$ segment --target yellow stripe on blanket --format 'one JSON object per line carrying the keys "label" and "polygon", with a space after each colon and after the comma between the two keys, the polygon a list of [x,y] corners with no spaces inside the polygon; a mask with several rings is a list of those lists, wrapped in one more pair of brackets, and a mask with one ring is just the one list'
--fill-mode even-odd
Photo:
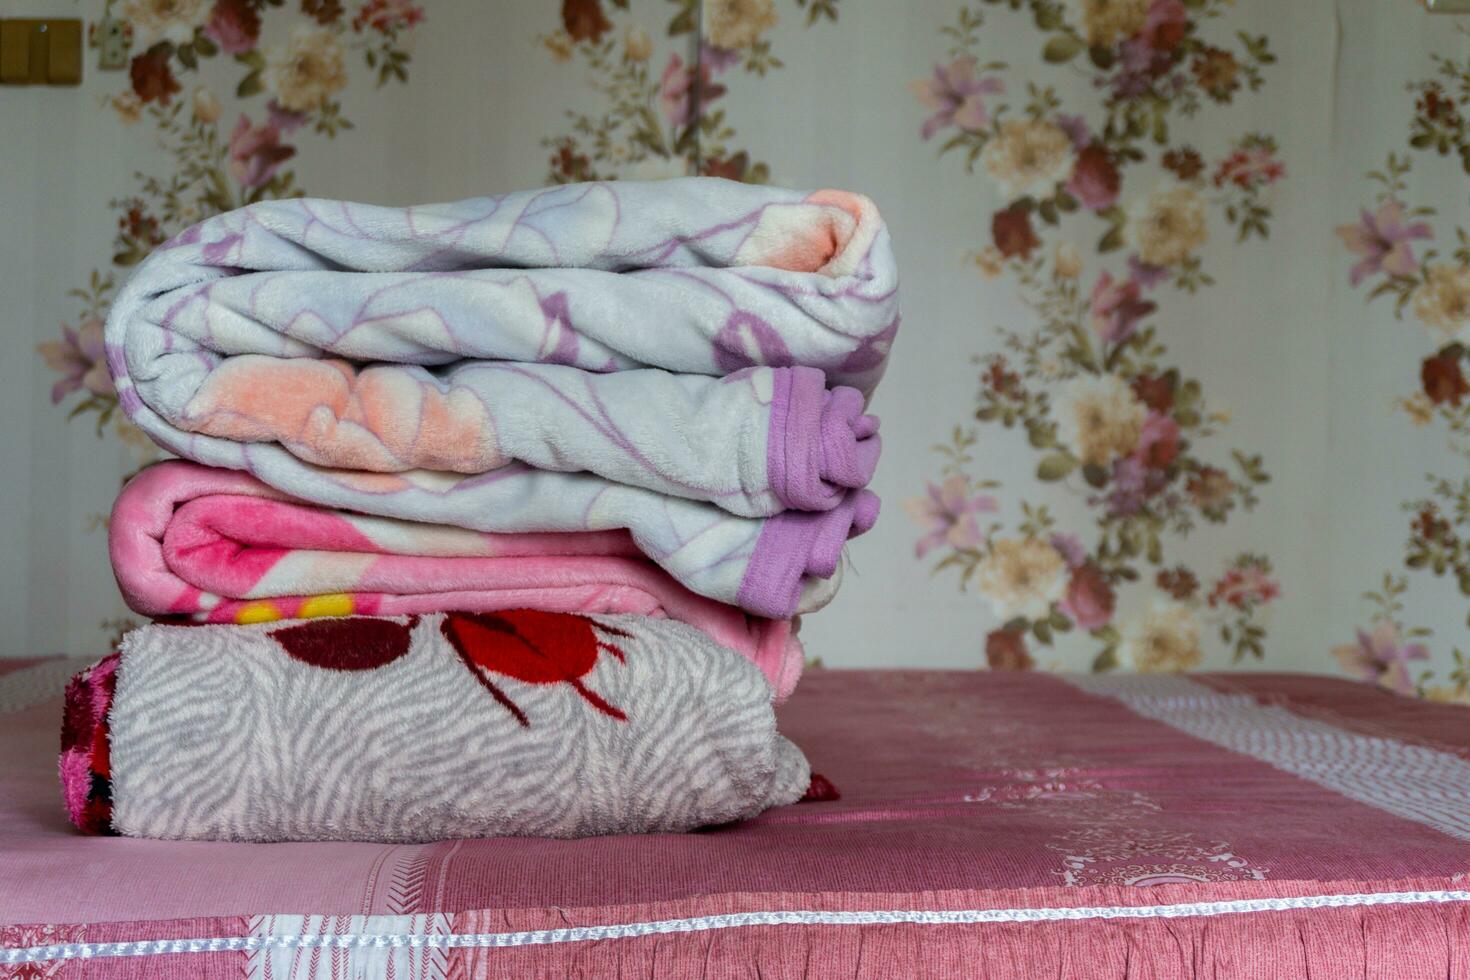
{"label": "yellow stripe on blanket", "polygon": [[314,596],[305,600],[301,605],[297,613],[298,618],[334,617],[349,616],[355,612],[354,604],[351,595],[343,593]]}

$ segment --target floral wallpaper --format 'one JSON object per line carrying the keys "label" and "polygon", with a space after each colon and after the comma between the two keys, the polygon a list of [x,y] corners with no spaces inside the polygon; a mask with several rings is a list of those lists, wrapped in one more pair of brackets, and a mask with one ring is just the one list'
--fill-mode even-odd
{"label": "floral wallpaper", "polygon": [[[380,85],[407,81],[410,55],[406,44],[425,12],[409,0],[367,0],[350,8],[336,0],[166,0],[108,0],[103,20],[117,20],[133,51],[123,86],[107,103],[123,126],[144,128],[164,149],[164,165],[156,172],[136,174],[134,193],[110,202],[112,258],[69,294],[77,303],[76,322],[62,325],[60,339],[39,345],[47,365],[60,375],[50,392],[53,404],[69,403],[70,417],[92,417],[100,435],[109,428],[147,462],[157,451],[122,415],[103,360],[102,327],[112,296],[129,269],[170,236],[211,215],[260,200],[303,195],[290,165],[302,142],[334,138],[354,128],[340,101],[352,70],[365,70]],[[261,42],[268,23],[283,36],[275,44]]]}
{"label": "floral wallpaper", "polygon": [[[101,327],[116,287],[151,248],[198,219],[253,201],[306,193],[296,167],[329,141],[364,140],[352,122],[390,118],[378,91],[410,82],[414,108],[435,107],[455,130],[480,127],[522,150],[523,170],[481,173],[482,161],[465,154],[456,191],[596,179],[647,179],[694,173],[802,185],[847,181],[879,198],[903,257],[924,233],[914,215],[943,215],[931,238],[959,267],[904,264],[909,309],[960,310],[932,327],[912,316],[895,353],[895,375],[914,359],[955,372],[934,398],[884,386],[885,431],[908,433],[912,447],[890,438],[880,475],[889,513],[855,555],[851,629],[816,635],[828,662],[861,638],[890,611],[877,598],[910,616],[943,609],[960,665],[980,668],[1167,671],[1221,667],[1340,670],[1405,694],[1470,703],[1470,219],[1444,187],[1470,172],[1470,57],[1431,57],[1434,45],[1394,44],[1398,112],[1368,115],[1312,106],[1322,128],[1304,136],[1288,105],[1312,96],[1299,82],[1332,71],[1330,35],[1338,13],[1349,36],[1372,8],[1363,37],[1426,13],[1345,0],[1286,17],[1265,0],[930,0],[895,6],[868,0],[538,0],[496,12],[399,0],[91,0],[96,46],[117,30],[131,47],[96,117],[111,137],[161,149],[116,198],[86,217],[110,248],[76,271],[59,334],[38,337],[51,400],[84,432],[122,442],[140,466],[157,451],[123,419],[102,362]],[[1269,263],[1307,264],[1316,261],[1325,296],[1346,297],[1365,330],[1412,348],[1414,369],[1373,367],[1375,384],[1395,384],[1392,404],[1363,404],[1411,437],[1437,436],[1432,464],[1382,476],[1363,520],[1394,529],[1390,550],[1340,580],[1311,576],[1301,537],[1283,536],[1303,507],[1323,505],[1340,470],[1306,474],[1271,419],[1307,396],[1276,388],[1240,403],[1240,366],[1198,353],[1230,309],[1260,310],[1227,295]],[[1333,125],[1352,132],[1352,165],[1335,178],[1303,146],[1344,159]],[[500,62],[518,85],[484,100],[482,64]],[[1276,324],[1229,324],[1241,348],[1267,344]],[[1321,622],[1309,608],[1331,590],[1355,610]],[[824,113],[836,89],[845,102],[818,126],[790,126],[791,112]],[[1314,214],[1291,209],[1325,180],[1335,181]],[[433,89],[414,43],[438,43]],[[1371,71],[1349,51],[1347,76]],[[1335,555],[1357,547],[1333,530]],[[1343,99],[1342,77],[1320,91]]]}
{"label": "floral wallpaper", "polygon": [[[1379,587],[1363,593],[1370,610],[1368,626],[1331,651],[1347,672],[1401,693],[1470,704],[1470,646],[1451,637],[1436,638],[1431,627],[1405,622],[1405,597],[1416,580],[1426,575],[1452,579],[1463,598],[1459,615],[1470,613],[1470,400],[1464,365],[1470,354],[1470,227],[1454,221],[1441,196],[1422,190],[1421,172],[1437,167],[1470,175],[1470,126],[1465,115],[1470,97],[1470,60],[1431,56],[1432,73],[1409,84],[1405,99],[1406,121],[1381,166],[1367,173],[1358,219],[1335,228],[1348,267],[1347,282],[1384,313],[1381,317],[1415,325],[1413,342],[1425,350],[1416,378],[1404,378],[1397,406],[1408,425],[1435,428],[1446,436],[1442,463],[1411,496],[1384,515],[1389,520],[1404,514],[1405,538],[1402,562],[1385,573]],[[1430,668],[1431,643],[1437,639],[1444,648],[1446,670]]]}
{"label": "floral wallpaper", "polygon": [[[554,62],[580,67],[603,106],[600,115],[567,110],[564,130],[542,140],[551,153],[547,181],[560,182],[623,178],[649,179],[698,173],[749,182],[767,182],[771,168],[740,146],[734,120],[720,103],[728,88],[722,80],[735,72],[767,79],[785,67],[768,36],[783,15],[775,0],[666,0],[661,11],[667,22],[660,28],[645,27],[657,5],[643,2],[635,13],[629,0],[562,0],[559,26],[538,39]],[[809,26],[838,22],[838,0],[792,0],[785,12]]]}
{"label": "floral wallpaper", "polygon": [[[1237,662],[1263,659],[1268,635],[1257,614],[1282,594],[1268,555],[1243,552],[1218,569],[1198,569],[1172,557],[1173,544],[1210,525],[1224,525],[1255,506],[1270,477],[1260,454],[1217,447],[1229,416],[1211,408],[1203,383],[1169,355],[1171,321],[1159,311],[1162,294],[1197,294],[1215,284],[1200,251],[1213,234],[1252,248],[1270,234],[1272,191],[1288,172],[1270,133],[1248,132],[1199,148],[1173,135],[1177,120],[1206,114],[1261,90],[1275,61],[1268,38],[1232,29],[1230,0],[986,0],[962,6],[941,39],[943,52],[930,75],[911,84],[924,112],[919,138],[936,143],[939,162],[976,174],[979,194],[997,202],[971,256],[982,277],[1011,282],[1030,312],[1024,323],[994,325],[995,343],[982,353],[973,413],[936,446],[939,474],[907,508],[922,530],[914,553],[983,599],[995,624],[983,641],[983,658],[994,669],[1029,669],[1047,647],[1049,667],[1170,671],[1199,667],[1208,635],[1218,638]],[[1041,493],[1005,489],[978,461],[981,432],[994,427],[1022,430],[1033,452]],[[1060,520],[1049,501],[1065,496],[1085,506],[1082,524]],[[1055,648],[1059,635],[1086,633],[1085,659],[1076,660]],[[1052,84],[1080,72],[1093,83],[1082,100]],[[1125,591],[1136,594],[1131,615],[1119,615]],[[997,50],[1011,53],[1015,63],[990,58]]]}
{"label": "floral wallpaper", "polygon": [[[47,366],[58,375],[49,395],[53,404],[67,406],[69,419],[91,419],[99,437],[110,433],[127,445],[139,467],[162,453],[122,413],[105,365],[102,332],[110,302],[129,269],[171,236],[208,216],[259,200],[303,195],[290,164],[312,139],[335,139],[354,128],[340,101],[352,71],[365,71],[379,86],[407,81],[411,56],[406,46],[425,15],[411,0],[368,0],[348,6],[333,0],[167,0],[108,0],[102,21],[116,21],[132,52],[123,87],[105,102],[122,126],[141,128],[163,148],[163,165],[152,172],[135,174],[135,191],[108,204],[113,241],[110,259],[68,293],[76,305],[75,321],[61,324],[61,337],[38,345]],[[98,627],[115,638],[134,624],[129,618],[108,618]],[[105,528],[105,514],[84,518],[89,530]],[[281,36],[275,43],[261,41],[268,26]],[[90,26],[95,46],[98,24]]]}

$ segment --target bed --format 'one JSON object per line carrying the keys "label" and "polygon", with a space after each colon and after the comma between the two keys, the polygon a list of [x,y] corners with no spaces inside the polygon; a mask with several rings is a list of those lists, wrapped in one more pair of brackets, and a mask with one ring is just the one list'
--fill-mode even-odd
{"label": "bed", "polygon": [[0,703],[0,976],[293,977],[888,977],[908,975],[986,977],[1470,977],[1470,708],[1406,700],[1362,684],[1310,675],[1058,676],[1037,673],[813,670],[781,713],[782,727],[841,792],[841,800],[783,807],[750,822],[689,835],[559,841],[483,840],[404,846],[357,844],[234,845],[78,837],[68,828],[57,793],[55,769],[60,685],[77,661],[5,664]]}

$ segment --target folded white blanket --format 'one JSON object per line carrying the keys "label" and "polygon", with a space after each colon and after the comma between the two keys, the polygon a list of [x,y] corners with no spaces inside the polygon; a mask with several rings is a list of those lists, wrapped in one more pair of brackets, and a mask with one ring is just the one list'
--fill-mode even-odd
{"label": "folded white blanket", "polygon": [[876,420],[864,413],[863,397],[878,382],[898,322],[896,278],[886,229],[866,198],[837,191],[798,192],[695,178],[654,183],[576,185],[404,210],[306,199],[265,202],[212,218],[164,245],[139,268],[116,301],[105,333],[108,359],[125,413],[164,448],[203,464],[246,470],[285,493],[327,506],[494,532],[628,529],[641,550],[695,592],[777,619],[791,615],[811,580],[833,574],[845,539],[872,526],[878,501],[864,489],[877,458]]}

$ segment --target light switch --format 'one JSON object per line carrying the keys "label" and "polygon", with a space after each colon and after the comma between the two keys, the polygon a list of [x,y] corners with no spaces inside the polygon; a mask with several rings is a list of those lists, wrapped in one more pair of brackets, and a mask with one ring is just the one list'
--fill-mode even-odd
{"label": "light switch", "polygon": [[0,84],[19,84],[74,85],[80,83],[82,70],[82,22],[77,19],[0,19]]}

